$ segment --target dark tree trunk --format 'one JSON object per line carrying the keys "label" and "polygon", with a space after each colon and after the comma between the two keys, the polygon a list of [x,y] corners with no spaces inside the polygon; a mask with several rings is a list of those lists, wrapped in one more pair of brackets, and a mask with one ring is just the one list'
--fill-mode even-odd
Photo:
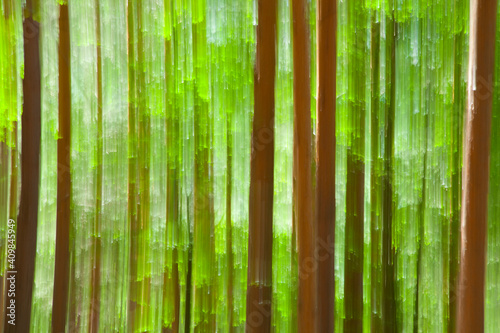
{"label": "dark tree trunk", "polygon": [[[24,20],[23,28],[24,32],[24,53],[25,75],[23,81],[23,92],[24,100],[22,120],[21,190],[19,212],[17,220],[17,236],[16,262],[12,268],[8,262],[7,271],[17,271],[17,274],[6,274],[8,278],[17,275],[16,300],[16,308],[23,310],[17,312],[15,326],[9,324],[7,319],[4,332],[29,332],[35,263],[38,208],[40,148],[41,128],[41,84],[39,53],[39,22],[33,19],[31,2],[27,2],[27,14]],[[15,201],[17,207],[17,197]],[[17,183],[13,186],[17,187]]]}
{"label": "dark tree trunk", "polygon": [[316,157],[317,172],[316,177],[316,203],[317,239],[315,253],[318,263],[318,327],[318,332],[334,332],[334,324],[335,285],[334,266],[335,216],[335,165],[336,143],[335,129],[336,99],[336,51],[337,5],[335,1],[319,0],[317,4],[317,73],[318,77],[317,130],[316,144],[317,148]]}
{"label": "dark tree trunk", "polygon": [[71,105],[70,56],[70,42],[69,19],[68,4],[60,4],[59,31],[60,31],[59,44],[59,136],[57,148],[58,169],[57,192],[56,243],[54,288],[52,318],[52,332],[57,333],[64,332],[66,328],[66,319],[68,298],[69,280],[69,249],[70,215],[71,178],[70,167],[70,135],[71,121],[70,117]]}

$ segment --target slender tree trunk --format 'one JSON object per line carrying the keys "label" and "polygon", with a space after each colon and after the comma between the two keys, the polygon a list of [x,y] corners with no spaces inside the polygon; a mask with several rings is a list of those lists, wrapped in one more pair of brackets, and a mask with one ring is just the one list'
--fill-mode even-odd
{"label": "slender tree trunk", "polygon": [[462,183],[463,184],[461,222],[461,252],[458,301],[457,332],[484,332],[485,279],[486,259],[487,206],[488,201],[491,110],[493,90],[493,77],[497,6],[497,0],[472,0],[470,4],[470,25],[468,79],[468,104],[465,131]]}
{"label": "slender tree trunk", "polygon": [[70,169],[71,111],[70,51],[69,17],[68,4],[66,3],[60,5],[59,29],[60,33],[59,42],[59,135],[57,151],[58,163],[56,235],[55,270],[52,319],[52,332],[56,333],[65,332],[66,326],[69,279],[69,248],[70,214],[71,176]]}
{"label": "slender tree trunk", "polygon": [[[16,325],[11,325],[6,321],[5,332],[29,332],[31,312],[32,292],[34,276],[36,247],[39,183],[40,142],[41,132],[41,98],[39,48],[39,23],[33,17],[32,1],[28,1],[26,9],[26,15],[23,26],[24,34],[24,51],[25,75],[23,81],[23,92],[24,100],[22,120],[21,191],[19,213],[17,220],[17,238],[16,243],[20,245],[16,250],[16,263],[12,267],[9,262],[7,271],[17,271],[16,302],[16,307],[23,310],[16,313]],[[17,194],[14,205],[17,210]],[[17,189],[17,179],[13,186]]]}
{"label": "slender tree trunk", "polygon": [[319,0],[317,4],[317,68],[318,82],[317,89],[318,95],[317,112],[316,163],[317,167],[316,190],[317,248],[315,252],[318,262],[318,324],[317,328],[318,332],[334,332],[334,324],[335,285],[334,266],[335,216],[335,181],[336,127],[335,121],[336,107],[336,53],[337,5],[335,1]]}
{"label": "slender tree trunk", "polygon": [[293,29],[293,65],[294,87],[293,91],[294,103],[294,159],[296,174],[296,204],[299,276],[298,285],[298,332],[316,332],[317,263],[317,259],[314,255],[315,235],[316,227],[313,220],[312,207],[311,154],[311,139],[310,74],[310,56],[308,16],[308,8],[306,0],[292,0]]}
{"label": "slender tree trunk", "polygon": [[101,46],[100,9],[100,0],[95,0],[96,34],[97,70],[97,156],[96,185],[96,197],[95,220],[92,243],[92,265],[91,288],[91,299],[89,315],[89,320],[90,324],[89,329],[90,333],[99,332],[100,304],[101,263],[101,226],[102,220],[103,166],[102,162],[103,156],[103,136],[102,93],[102,69]]}
{"label": "slender tree trunk", "polygon": [[276,28],[277,0],[258,0],[258,15],[256,59],[254,81],[254,114],[252,138],[251,177],[250,185],[249,206],[248,280],[247,291],[246,324],[246,332],[267,333],[271,331],[272,266],[273,212],[274,178],[274,97],[276,46]]}

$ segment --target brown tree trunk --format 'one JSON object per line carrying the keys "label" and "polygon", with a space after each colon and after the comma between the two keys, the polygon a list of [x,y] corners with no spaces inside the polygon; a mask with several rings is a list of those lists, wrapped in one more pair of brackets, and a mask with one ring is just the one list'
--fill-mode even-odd
{"label": "brown tree trunk", "polygon": [[484,307],[486,258],[487,206],[489,178],[490,131],[492,98],[497,4],[497,0],[472,0],[470,4],[470,37],[469,41],[468,90],[468,104],[465,131],[462,184],[463,184],[461,224],[461,253],[459,282],[457,328],[457,332],[484,332]]}
{"label": "brown tree trunk", "polygon": [[60,31],[59,50],[59,135],[57,151],[58,167],[57,194],[56,241],[55,264],[54,292],[53,297],[52,324],[52,332],[57,333],[64,332],[66,327],[66,318],[68,297],[69,265],[69,245],[71,178],[70,167],[70,130],[71,126],[70,115],[71,106],[70,57],[70,48],[69,13],[67,4],[60,4],[59,31]]}
{"label": "brown tree trunk", "polygon": [[315,253],[318,264],[318,332],[334,332],[334,324],[335,285],[334,272],[335,211],[335,164],[336,142],[335,132],[336,94],[336,51],[337,5],[335,1],[319,0],[317,4],[317,66],[318,84],[317,89],[318,93],[317,114],[317,150],[316,161],[317,165],[316,196],[317,242],[318,248]]}
{"label": "brown tree trunk", "polygon": [[[8,323],[9,317],[5,323],[5,332],[29,332],[36,248],[39,182],[40,141],[41,133],[41,98],[39,50],[39,23],[33,19],[31,4],[29,1],[23,26],[24,34],[24,54],[25,74],[23,82],[23,91],[24,101],[22,119],[21,191],[19,213],[17,220],[17,236],[16,263],[11,267],[9,262],[7,271],[17,271],[16,302],[16,308],[23,310],[16,313],[15,326]],[[7,277],[14,276],[10,273]]]}
{"label": "brown tree trunk", "polygon": [[292,5],[293,27],[293,65],[294,87],[293,91],[294,105],[294,165],[296,181],[296,204],[299,276],[298,285],[298,332],[316,332],[316,285],[317,264],[314,252],[315,223],[313,222],[312,205],[311,158],[311,128],[310,93],[310,69],[308,13],[307,1],[303,0],[293,0]]}
{"label": "brown tree trunk", "polygon": [[276,28],[277,0],[258,0],[258,7],[257,48],[254,81],[254,114],[252,138],[251,175],[249,203],[249,234],[248,257],[248,275],[246,321],[246,332],[271,332],[272,254],[272,237],[274,178],[274,96],[276,45]]}

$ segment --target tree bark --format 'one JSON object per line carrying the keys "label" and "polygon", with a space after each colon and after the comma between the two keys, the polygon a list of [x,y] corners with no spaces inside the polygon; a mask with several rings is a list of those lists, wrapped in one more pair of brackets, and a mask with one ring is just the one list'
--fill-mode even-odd
{"label": "tree bark", "polygon": [[319,0],[317,4],[317,69],[318,81],[317,90],[318,96],[317,111],[316,164],[317,168],[316,181],[316,202],[317,244],[318,248],[315,253],[318,257],[318,332],[334,332],[334,324],[335,285],[334,266],[335,216],[335,181],[336,127],[335,119],[336,109],[336,53],[337,5],[335,1]]}
{"label": "tree bark", "polygon": [[497,5],[497,0],[472,0],[470,4],[470,27],[468,77],[468,99],[467,118],[465,126],[465,132],[462,183],[463,185],[461,223],[461,258],[460,263],[457,324],[457,332],[484,332],[485,279],[486,261],[487,206],[488,198],[491,113],[493,90],[493,78]]}
{"label": "tree bark", "polygon": [[275,103],[274,94],[276,50],[276,28],[277,0],[258,0],[258,7],[257,46],[254,82],[254,113],[252,139],[251,173],[249,206],[248,276],[246,319],[246,332],[266,333],[271,331],[272,263],[272,238],[274,179],[274,110]]}
{"label": "tree bark", "polygon": [[58,168],[57,193],[56,241],[55,264],[54,292],[53,297],[52,324],[52,332],[57,333],[64,332],[66,328],[66,322],[69,282],[69,249],[70,215],[71,177],[70,163],[71,123],[70,115],[71,113],[71,92],[70,69],[70,41],[69,20],[68,3],[60,4],[59,31],[60,31],[59,44],[59,136],[57,148]]}
{"label": "tree bark", "polygon": [[39,54],[39,23],[33,17],[33,10],[29,1],[23,26],[24,34],[24,52],[25,74],[23,81],[23,91],[24,101],[22,119],[21,189],[19,215],[17,219],[17,238],[16,243],[20,245],[16,250],[16,263],[14,267],[9,266],[8,272],[17,270],[16,307],[23,310],[16,313],[16,326],[5,323],[5,332],[29,332],[31,312],[32,294],[35,264],[37,227],[38,209],[39,179],[40,146],[41,130],[41,83]]}
{"label": "tree bark", "polygon": [[313,220],[312,207],[311,152],[311,118],[310,95],[310,55],[308,17],[308,9],[306,0],[293,0],[292,5],[293,27],[293,71],[294,127],[294,165],[296,180],[296,204],[299,276],[298,283],[298,332],[315,332],[316,330],[317,263],[314,253],[315,224]]}

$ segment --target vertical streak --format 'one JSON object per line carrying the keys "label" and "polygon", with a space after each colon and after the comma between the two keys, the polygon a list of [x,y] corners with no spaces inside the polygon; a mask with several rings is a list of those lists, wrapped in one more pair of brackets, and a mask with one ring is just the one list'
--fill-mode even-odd
{"label": "vertical streak", "polygon": [[232,123],[232,112],[228,112],[227,115],[227,159],[226,196],[226,244],[228,281],[227,284],[227,300],[228,318],[229,332],[231,333],[235,331],[234,326],[234,302],[233,298],[234,280],[234,263],[232,247],[232,217],[231,213],[232,187],[232,150],[233,146]]}
{"label": "vertical streak", "polygon": [[70,57],[70,38],[68,4],[66,3],[59,6],[60,11],[59,24],[60,35],[59,39],[59,135],[57,151],[58,161],[56,239],[55,269],[52,322],[52,332],[57,333],[65,331],[66,327],[68,293],[69,271],[69,246],[70,212],[71,179],[70,164],[70,146],[71,138],[70,134],[71,122],[70,116],[71,102]]}
{"label": "vertical streak", "polygon": [[101,268],[101,223],[102,219],[103,167],[102,163],[103,155],[103,128],[102,105],[103,100],[102,95],[102,69],[101,46],[100,7],[100,0],[95,0],[96,34],[97,70],[97,151],[96,192],[95,223],[93,232],[92,256],[91,260],[92,264],[91,287],[91,298],[89,316],[89,333],[99,332],[100,298]]}
{"label": "vertical streak", "polygon": [[193,328],[195,332],[215,331],[216,306],[215,287],[215,249],[213,191],[213,130],[212,121],[210,117],[209,100],[212,93],[209,81],[211,77],[208,68],[209,47],[207,47],[207,31],[206,4],[205,0],[197,0],[192,2],[193,16],[192,28],[194,88],[194,202],[193,273]]}
{"label": "vertical streak", "polygon": [[[171,32],[169,38],[165,38],[165,56],[166,100],[167,104],[166,117],[167,173],[167,191],[166,210],[167,214],[166,237],[166,263],[171,262],[171,267],[166,267],[164,274],[164,287],[163,298],[165,307],[166,302],[172,302],[173,297],[173,318],[164,316],[163,323],[162,332],[167,332],[178,333],[180,328],[180,290],[178,254],[179,242],[179,189],[180,166],[179,145],[179,117],[175,94],[176,85],[175,74],[175,70],[176,58],[174,53],[175,49],[175,33]],[[165,25],[173,24],[173,16],[174,14],[172,1],[164,0],[165,20]],[[168,255],[172,256],[169,261]]]}
{"label": "vertical streak", "polygon": [[383,297],[383,288],[381,253],[381,245],[380,204],[379,196],[381,175],[381,160],[379,157],[379,134],[380,130],[379,123],[380,101],[379,103],[380,87],[380,23],[377,20],[375,11],[373,9],[371,27],[371,99],[371,136],[370,140],[371,146],[371,165],[370,184],[371,188],[370,197],[370,208],[371,206],[370,219],[371,223],[370,230],[371,254],[371,291],[370,295],[371,303],[371,331],[380,333],[383,329],[382,323],[382,306],[381,301]]}
{"label": "vertical streak", "polygon": [[272,238],[274,179],[274,111],[275,103],[274,94],[276,55],[276,31],[277,0],[258,0],[258,15],[257,38],[256,60],[254,76],[254,113],[252,137],[252,149],[249,206],[248,274],[247,287],[246,332],[253,332],[266,333],[271,331],[272,253]]}
{"label": "vertical streak", "polygon": [[[16,267],[8,270],[17,270],[16,307],[23,310],[17,313],[15,326],[6,323],[5,332],[29,332],[30,324],[32,296],[35,264],[38,211],[40,149],[41,127],[41,82],[39,44],[39,23],[33,17],[32,8],[28,6],[23,26],[24,34],[24,57],[25,73],[23,81],[23,91],[24,101],[22,119],[21,191],[19,213],[17,220],[17,238],[16,261]],[[16,189],[18,184],[13,184]]]}
{"label": "vertical streak", "polygon": [[344,307],[345,311],[344,328],[345,332],[363,332],[363,277],[364,255],[364,211],[365,149],[365,78],[364,56],[366,52],[366,43],[365,39],[367,34],[365,13],[366,9],[363,2],[347,2],[349,52],[348,59],[348,87],[347,92],[348,96],[348,144],[346,156],[347,162],[346,193],[345,250],[344,292],[345,296]]}
{"label": "vertical streak", "polygon": [[310,81],[310,56],[308,16],[308,8],[306,0],[292,0],[293,31],[293,72],[294,126],[294,174],[296,178],[296,206],[299,274],[298,287],[298,332],[316,332],[316,327],[317,263],[314,252],[316,226],[313,220],[312,205],[311,154],[311,140]]}
{"label": "vertical streak", "polygon": [[[8,189],[9,159],[7,142],[0,142],[0,182],[1,218],[7,221],[8,219]],[[7,245],[5,241],[0,244],[0,251],[2,257],[0,271],[0,316],[0,327],[4,327],[4,322],[6,318],[5,314],[6,306],[5,306],[7,287],[5,276],[7,265]],[[3,230],[5,233],[7,224],[3,226]],[[0,129],[0,131],[5,132],[5,129]],[[7,239],[5,235],[3,239]]]}
{"label": "vertical streak", "polygon": [[316,163],[317,167],[316,182],[316,200],[317,246],[321,246],[321,252],[318,248],[315,253],[318,257],[318,324],[317,331],[322,332],[334,332],[335,277],[334,273],[335,209],[335,181],[336,127],[335,119],[336,109],[336,79],[337,5],[335,1],[319,0],[317,4],[317,89],[318,96],[317,111]]}
{"label": "vertical streak", "polygon": [[462,127],[461,125],[464,105],[463,101],[462,76],[462,52],[457,51],[464,49],[464,33],[461,31],[455,35],[454,39],[455,57],[454,55],[453,102],[452,131],[452,150],[451,197],[450,232],[449,270],[450,268],[449,279],[449,287],[450,289],[448,301],[449,305],[448,331],[450,333],[456,332],[456,318],[457,306],[456,308],[457,285],[459,270],[459,258],[460,254],[459,250],[460,230],[460,169],[461,171],[460,151]]}
{"label": "vertical streak", "polygon": [[[188,237],[187,262],[186,284],[185,299],[185,307],[184,328],[184,332],[191,332],[191,316],[192,282],[192,270],[193,262],[192,264],[193,258],[193,240],[192,233],[190,229],[191,222],[188,215],[187,222],[187,231]],[[186,201],[188,206],[186,211],[189,211],[189,206],[190,198],[188,197]]]}
{"label": "vertical streak", "polygon": [[131,330],[135,325],[135,318],[137,303],[137,290],[136,286],[137,274],[137,257],[138,249],[137,240],[138,242],[137,202],[136,198],[137,192],[136,188],[137,179],[137,125],[136,74],[135,47],[135,36],[134,32],[135,26],[134,16],[133,12],[134,8],[132,0],[128,0],[127,11],[128,54],[128,83],[129,87],[128,120],[128,196],[128,214],[130,238],[129,261],[129,287],[128,294],[127,327]]}
{"label": "vertical streak", "polygon": [[138,111],[137,116],[138,126],[137,131],[138,181],[137,206],[138,228],[137,232],[138,236],[137,249],[137,274],[136,283],[138,295],[137,296],[136,320],[134,328],[141,332],[148,330],[149,326],[150,281],[151,277],[149,260],[148,256],[150,224],[150,168],[151,122],[150,111],[146,103],[147,99],[146,92],[145,69],[146,65],[145,58],[145,36],[147,29],[147,24],[143,16],[143,0],[136,0],[137,30],[137,90],[136,94]]}
{"label": "vertical streak", "polygon": [[396,322],[395,281],[395,264],[396,258],[395,249],[393,243],[393,204],[394,160],[394,130],[396,99],[396,56],[397,26],[393,10],[392,20],[389,20],[389,27],[388,31],[392,40],[390,44],[391,63],[390,86],[390,102],[386,116],[384,169],[382,207],[383,212],[382,259],[383,293],[383,309],[382,307],[384,332],[393,332],[397,331]]}
{"label": "vertical streak", "polygon": [[463,166],[462,183],[463,184],[461,222],[461,248],[459,281],[460,291],[458,297],[457,332],[484,332],[485,281],[486,259],[487,205],[488,199],[491,116],[496,23],[497,7],[497,0],[472,0],[470,6],[470,35],[469,39],[468,90],[467,118],[465,126],[465,132]]}

